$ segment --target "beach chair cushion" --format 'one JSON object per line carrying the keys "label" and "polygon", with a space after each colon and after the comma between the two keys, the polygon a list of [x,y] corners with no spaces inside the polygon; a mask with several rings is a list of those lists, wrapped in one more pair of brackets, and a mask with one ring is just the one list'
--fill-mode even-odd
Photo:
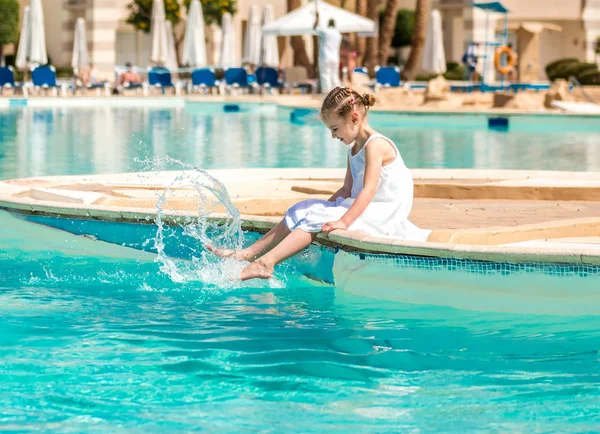
{"label": "beach chair cushion", "polygon": [[382,67],[376,67],[375,74],[376,78],[376,82],[378,85],[385,86],[396,87],[400,86],[400,71],[398,67],[394,66],[386,66]]}
{"label": "beach chair cushion", "polygon": [[246,70],[243,68],[228,68],[225,72],[224,76],[226,85],[230,86],[235,85],[242,87],[248,87],[248,78]]}
{"label": "beach chair cushion", "polygon": [[255,72],[257,82],[260,86],[281,87],[282,83],[279,80],[279,75],[277,70],[271,67],[258,67]]}
{"label": "beach chair cushion", "polygon": [[212,69],[208,68],[203,68],[199,69],[192,70],[191,76],[192,86],[201,86],[212,87],[216,86],[216,74]]}
{"label": "beach chair cushion", "polygon": [[173,87],[170,71],[166,68],[160,67],[156,67],[149,70],[148,75],[148,81],[150,86],[167,87]]}
{"label": "beach chair cushion", "polygon": [[46,65],[35,68],[32,72],[31,76],[34,86],[54,87],[58,87],[56,81],[56,73],[54,67]]}
{"label": "beach chair cushion", "polygon": [[0,87],[15,87],[14,74],[11,68],[9,67],[0,67]]}

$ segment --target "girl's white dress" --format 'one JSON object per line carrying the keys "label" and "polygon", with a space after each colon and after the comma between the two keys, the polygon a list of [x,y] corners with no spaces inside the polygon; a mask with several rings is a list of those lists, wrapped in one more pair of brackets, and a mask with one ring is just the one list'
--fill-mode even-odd
{"label": "girl's white dress", "polygon": [[418,228],[408,220],[413,204],[413,180],[410,172],[406,166],[394,142],[380,134],[373,134],[368,139],[363,147],[356,155],[352,155],[352,145],[348,151],[353,184],[350,198],[337,198],[335,202],[317,199],[309,199],[298,203],[288,210],[284,218],[284,222],[290,230],[301,229],[307,232],[319,232],[324,223],[340,219],[347,211],[363,188],[365,165],[365,149],[374,138],[381,138],[388,141],[394,148],[397,157],[389,164],[382,167],[380,177],[374,197],[363,213],[350,226],[348,230],[362,232],[372,236],[395,238],[406,240],[426,241],[431,231]]}

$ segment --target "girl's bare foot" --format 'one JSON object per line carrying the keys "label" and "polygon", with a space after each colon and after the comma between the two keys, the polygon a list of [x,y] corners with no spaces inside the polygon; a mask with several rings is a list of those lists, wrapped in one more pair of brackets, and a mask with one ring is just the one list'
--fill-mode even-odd
{"label": "girl's bare foot", "polygon": [[232,258],[239,261],[251,261],[251,255],[246,249],[238,251],[238,250],[225,249],[217,248],[209,244],[205,245],[205,248],[217,256],[223,258]]}
{"label": "girl's bare foot", "polygon": [[256,260],[258,261],[253,262],[248,265],[241,271],[240,275],[240,279],[243,281],[255,278],[267,279],[271,278],[274,270],[274,267],[260,259]]}

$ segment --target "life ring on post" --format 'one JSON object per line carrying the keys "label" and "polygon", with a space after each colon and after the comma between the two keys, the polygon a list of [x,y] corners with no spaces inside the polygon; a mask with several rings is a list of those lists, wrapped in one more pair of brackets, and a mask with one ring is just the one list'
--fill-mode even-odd
{"label": "life ring on post", "polygon": [[[516,59],[515,55],[510,47],[506,46],[501,46],[495,51],[494,64],[495,68],[500,74],[505,75],[512,71],[515,64]],[[506,54],[506,64],[502,66],[501,60],[503,54]]]}

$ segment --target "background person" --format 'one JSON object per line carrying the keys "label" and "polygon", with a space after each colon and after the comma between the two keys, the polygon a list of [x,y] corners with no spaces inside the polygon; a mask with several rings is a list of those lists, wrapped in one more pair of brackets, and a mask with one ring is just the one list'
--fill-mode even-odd
{"label": "background person", "polygon": [[313,27],[316,33],[319,37],[319,58],[318,56],[320,85],[322,93],[329,93],[331,90],[340,85],[339,71],[340,61],[340,48],[342,37],[341,33],[336,29],[334,20],[330,19],[326,28],[319,27],[319,15],[317,12],[315,22]]}

